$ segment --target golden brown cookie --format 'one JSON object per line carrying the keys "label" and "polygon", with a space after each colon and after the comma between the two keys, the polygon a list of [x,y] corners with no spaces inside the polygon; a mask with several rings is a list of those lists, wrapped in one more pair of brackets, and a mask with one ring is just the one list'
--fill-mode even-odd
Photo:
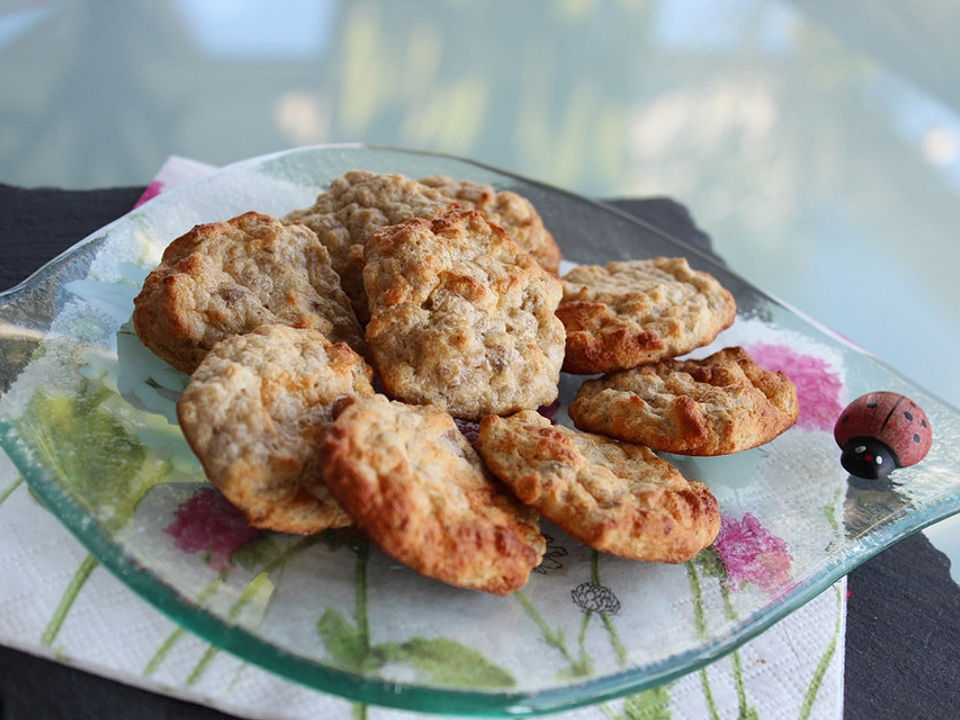
{"label": "golden brown cookie", "polygon": [[537,513],[522,505],[486,472],[480,460],[449,414],[435,407],[406,405],[379,395],[348,406],[336,419],[320,443],[325,483],[362,529],[383,551],[422,574],[455,586],[505,595],[523,586],[544,555],[546,543],[539,531]]}
{"label": "golden brown cookie", "polygon": [[565,333],[554,313],[561,294],[560,281],[524,252],[498,226],[488,223],[480,211],[453,211],[433,220],[414,219],[384,228],[368,238],[363,276],[371,314],[366,333],[372,360],[388,394],[414,404],[438,404],[460,419],[472,419],[546,405],[556,400]]}
{"label": "golden brown cookie", "polygon": [[363,246],[368,236],[378,229],[415,217],[429,218],[441,214],[455,205],[455,201],[435,189],[399,174],[383,174],[360,170],[353,170],[333,180],[328,189],[319,195],[312,206],[290,212],[283,219],[288,222],[301,222],[313,230],[330,252],[334,268],[341,277],[344,289],[350,298],[357,316],[363,324],[367,321],[368,311],[362,280]]}
{"label": "golden brown cookie", "polygon": [[151,351],[185,373],[191,373],[215,344],[228,336],[247,333],[262,325],[280,323],[293,327],[318,329],[334,342],[345,341],[362,353],[365,349],[362,331],[330,262],[329,254],[313,232],[301,225],[287,225],[268,215],[249,212],[226,221],[199,225],[172,242],[164,251],[160,265],[149,274],[134,302],[133,322],[138,337]]}
{"label": "golden brown cookie", "polygon": [[783,373],[764,370],[741,347],[727,348],[701,360],[668,360],[612,374],[584,383],[567,413],[579,428],[647,446],[659,451],[690,455],[721,455],[740,451],[766,443],[791,426],[798,417],[798,400],[795,386]]}
{"label": "golden brown cookie", "polygon": [[353,399],[373,395],[371,367],[344,343],[331,344],[320,331],[271,325],[218,342],[195,371],[177,403],[179,421],[187,441],[200,460],[211,483],[257,527],[304,535],[350,524],[350,518],[323,487],[317,462],[317,444],[324,427],[341,407]]}
{"label": "golden brown cookie", "polygon": [[684,354],[711,341],[734,321],[736,309],[734,298],[712,275],[690,269],[685,257],[610,262],[605,266],[578,266],[563,276],[564,296],[557,313],[564,324],[567,334],[564,370],[571,373],[586,374],[609,372]]}
{"label": "golden brown cookie", "polygon": [[513,490],[520,500],[536,508],[545,518],[594,549],[635,560],[677,563],[689,560],[714,540],[721,523],[716,499],[702,483],[685,479],[678,470],[647,448],[557,426],[535,411],[524,411],[508,417],[490,416],[481,421],[476,447],[489,469]]}
{"label": "golden brown cookie", "polygon": [[436,175],[419,180],[425,185],[435,188],[445,195],[457,201],[464,210],[480,210],[485,214],[489,222],[500,225],[521,248],[533,256],[548,272],[557,273],[561,259],[561,252],[533,205],[529,200],[511,191],[495,191],[491,185],[468,181],[458,181],[446,176]]}

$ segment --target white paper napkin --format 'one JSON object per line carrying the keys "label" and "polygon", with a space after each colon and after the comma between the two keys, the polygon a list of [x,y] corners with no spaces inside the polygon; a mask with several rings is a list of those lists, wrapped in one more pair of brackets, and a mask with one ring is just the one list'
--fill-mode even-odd
{"label": "white paper napkin", "polygon": [[[0,644],[62,661],[120,682],[206,704],[242,717],[293,720],[340,719],[409,720],[423,715],[386,708],[368,707],[291,683],[216,648],[182,630],[102,568],[62,526],[35,501],[10,460],[0,454]],[[547,716],[556,720],[633,720],[721,718],[756,719],[816,718],[835,719],[842,717],[846,584],[843,580],[732,654],[663,687],[597,705]],[[142,200],[214,169],[187,158],[171,157],[158,172]]]}

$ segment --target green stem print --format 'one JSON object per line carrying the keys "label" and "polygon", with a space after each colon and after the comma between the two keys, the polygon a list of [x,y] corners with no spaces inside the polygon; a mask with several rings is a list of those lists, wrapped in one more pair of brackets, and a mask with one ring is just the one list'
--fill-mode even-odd
{"label": "green stem print", "polygon": [[365,703],[357,702],[353,704],[353,716],[354,720],[368,720],[368,707]]}
{"label": "green stem print", "polygon": [[[245,548],[248,560],[258,556],[262,563],[264,553],[277,553],[274,557],[263,563],[259,571],[240,593],[237,599],[227,612],[227,620],[236,621],[242,611],[256,599],[263,598],[263,617],[269,610],[270,600],[275,586],[280,580],[272,576],[276,573],[282,573],[285,564],[292,558],[321,540],[319,536],[306,537],[279,549],[269,536],[263,536],[258,548]],[[148,662],[144,670],[144,675],[150,675],[158,669],[174,646],[186,634],[182,629],[178,628],[170,633]],[[220,650],[211,644],[206,650],[185,681],[188,687],[197,683]],[[229,573],[227,569],[199,593],[196,601],[199,606],[203,606],[223,585]]]}
{"label": "green stem print", "polygon": [[[77,503],[99,520],[108,534],[115,532],[130,520],[139,501],[149,489],[163,480],[169,472],[169,464],[155,459],[148,460],[146,450],[133,434],[102,405],[116,394],[99,383],[85,381],[76,394],[35,392],[16,426],[21,438],[32,448],[34,462],[46,470],[51,479]],[[46,645],[53,642],[73,603],[96,564],[89,556],[83,562],[66,589],[41,639]]]}
{"label": "green stem print", "polygon": [[[265,615],[275,586],[270,577],[270,570],[266,568],[256,575],[253,579],[244,589],[228,611],[227,620],[232,623],[238,619],[242,611],[251,603],[259,598],[263,598],[264,612]],[[214,658],[220,652],[218,647],[210,645],[205,652],[186,680],[186,686],[192,686],[198,682]]]}
{"label": "green stem print", "polygon": [[571,591],[571,600],[583,610],[577,634],[577,655],[573,654],[567,646],[565,634],[561,628],[554,629],[524,594],[519,591],[513,594],[536,624],[545,643],[559,652],[567,663],[567,667],[558,673],[558,677],[565,680],[590,676],[594,673],[593,661],[586,649],[586,637],[589,624],[595,614],[600,617],[620,666],[625,667],[627,660],[627,653],[611,617],[620,609],[620,603],[611,589],[601,584],[599,570],[599,552],[592,550],[590,580],[582,583]]}
{"label": "green stem print", "polygon": [[[727,516],[723,516],[720,531],[711,547],[701,552],[695,560],[686,564],[693,599],[695,626],[698,635],[703,641],[708,639],[704,600],[698,571],[717,580],[722,601],[724,619],[730,624],[739,620],[731,594],[748,584],[773,596],[789,581],[792,559],[785,541],[769,532],[756,517],[746,512],[740,520]],[[757,720],[759,715],[755,707],[751,706],[748,700],[740,651],[734,651],[731,655],[734,685],[737,699],[737,720]],[[719,714],[706,671],[702,669],[700,676],[710,717],[719,720]],[[829,648],[822,661],[823,671],[818,666],[808,693],[812,699],[816,694],[833,650]]]}
{"label": "green stem print", "polygon": [[[731,655],[734,685],[738,703],[738,720],[758,720],[757,710],[749,705],[743,673],[742,662],[739,651],[735,650]],[[696,568],[693,562],[688,562],[686,565],[693,598],[696,632],[702,640],[707,640],[707,629],[702,590]],[[700,672],[701,684],[710,717],[714,720],[719,720],[720,716],[705,667]],[[706,567],[708,573],[722,578],[724,572],[720,560],[711,550],[707,550],[698,557],[700,564]],[[721,582],[720,591],[723,603],[725,617],[732,621],[739,619],[731,601],[730,590],[727,585]]]}
{"label": "green stem print", "polygon": [[[735,689],[738,701],[738,720],[758,720],[757,710],[748,704],[743,674],[742,663],[739,651],[734,651],[731,656],[733,665]],[[738,618],[732,603],[729,588],[721,582],[720,588],[721,596],[723,601],[725,618],[735,622]]]}
{"label": "green stem print", "polygon": [[585,647],[586,633],[590,620],[593,615],[593,611],[588,609],[583,613],[578,634],[578,655],[575,668],[576,676],[581,676],[585,677],[593,675],[594,671],[592,661]]}
{"label": "green stem print", "polygon": [[514,678],[506,671],[491,662],[479,652],[449,638],[434,638],[414,637],[402,642],[373,643],[369,621],[367,568],[370,556],[370,546],[366,540],[359,540],[352,546],[356,556],[354,617],[352,623],[334,608],[326,608],[317,622],[317,631],[329,655],[338,665],[362,674],[376,674],[388,663],[404,664],[412,668],[418,677],[438,684],[474,688],[510,687],[515,684]]}
{"label": "green stem print", "polygon": [[74,574],[59,602],[41,638],[41,642],[46,645],[50,645],[58,634],[72,605],[92,572],[98,565],[97,561],[91,556],[87,555]]}
{"label": "green stem print", "polygon": [[[144,669],[143,674],[147,677],[157,670],[171,650],[185,633],[184,629],[179,627],[170,633],[154,654],[150,659]],[[224,581],[224,577],[222,576],[216,579],[205,587],[198,595],[196,601],[198,605],[202,607],[208,598],[218,590]]]}
{"label": "green stem print", "polygon": [[[620,638],[612,618],[612,613],[602,609],[598,612],[609,637],[612,647],[617,656],[620,667],[625,667],[627,663],[627,651]],[[595,586],[601,587],[599,571],[599,561],[600,553],[593,549],[591,557],[591,579]]]}
{"label": "green stem print", "polygon": [[561,672],[561,676],[565,678],[581,677],[589,674],[581,664],[579,660],[574,657],[567,647],[564,633],[561,628],[552,629],[536,608],[520,590],[513,595],[521,604],[525,610],[537,625],[542,638],[547,645],[558,651],[567,662],[569,666],[567,670]]}
{"label": "green stem print", "polygon": [[367,581],[367,571],[370,554],[370,546],[368,542],[360,542],[356,548],[357,558],[355,568],[355,608],[354,615],[360,641],[364,653],[370,653],[370,636],[367,597],[368,586]]}
{"label": "green stem print", "polygon": [[[800,708],[799,720],[808,720],[813,704],[817,697],[827,670],[835,653],[840,634],[843,607],[841,589],[836,585],[837,608],[834,632],[816,667]],[[759,712],[748,703],[740,655],[736,650],[732,655],[735,688],[738,702],[737,720],[758,720]],[[706,624],[701,585],[693,562],[686,563],[694,604],[694,619],[698,635],[706,637]],[[712,692],[705,668],[699,672],[706,703],[711,720],[722,720]],[[726,584],[721,583],[720,590],[723,601],[725,617],[730,620],[738,619],[731,600],[731,591]],[[716,559],[706,556],[697,559],[707,570],[707,574],[712,575],[723,571],[713,566]],[[615,720],[634,720],[630,717],[618,716]]]}
{"label": "green stem print", "polygon": [[[701,586],[694,563],[690,561],[685,564],[690,585],[693,602],[695,628],[698,636],[702,638],[706,636],[706,619]],[[706,668],[699,670],[699,676],[707,707],[711,720],[720,720],[720,715],[712,690]]]}
{"label": "green stem print", "polygon": [[2,505],[23,482],[22,476],[18,476],[9,486],[2,491],[0,491],[0,505]]}
{"label": "green stem print", "polygon": [[817,696],[827,669],[836,651],[837,644],[841,631],[841,623],[843,612],[843,599],[840,587],[835,584],[836,602],[836,616],[834,633],[828,645],[820,659],[802,702],[799,720],[807,720]]}
{"label": "green stem print", "polygon": [[836,516],[836,505],[842,490],[838,489],[835,494],[832,502],[824,506],[823,510],[825,517],[833,530],[838,533],[840,532],[840,524]]}
{"label": "green stem print", "polygon": [[671,716],[669,709],[670,696],[666,686],[658,686],[627,697],[624,701],[621,713],[617,714],[605,705],[603,709],[610,720],[670,720]]}

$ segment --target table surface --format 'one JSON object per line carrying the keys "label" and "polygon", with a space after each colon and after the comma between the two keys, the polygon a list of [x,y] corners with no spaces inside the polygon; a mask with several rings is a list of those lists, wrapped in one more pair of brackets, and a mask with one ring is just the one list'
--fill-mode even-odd
{"label": "table surface", "polygon": [[[455,153],[597,198],[666,195],[683,200],[734,271],[835,329],[955,406],[960,406],[960,376],[953,367],[960,350],[960,286],[954,279],[960,252],[952,234],[960,222],[960,88],[955,81],[960,4],[813,0],[656,0],[602,3],[586,0],[469,3],[429,0],[414,4],[291,0],[275,3],[191,3],[186,0],[133,0],[124,3],[0,2],[0,183],[30,187],[92,188],[143,184],[173,152],[217,165],[306,143],[364,141]],[[960,573],[960,522],[955,519],[930,528],[926,535],[950,556],[955,580]]]}

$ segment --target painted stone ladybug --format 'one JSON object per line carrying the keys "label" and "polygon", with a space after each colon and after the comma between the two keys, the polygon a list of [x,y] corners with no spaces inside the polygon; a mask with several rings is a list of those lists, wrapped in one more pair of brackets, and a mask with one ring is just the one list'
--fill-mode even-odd
{"label": "painted stone ladybug", "polygon": [[835,440],[842,449],[841,464],[852,475],[866,479],[883,478],[896,467],[907,467],[920,461],[927,453],[932,443],[932,432],[929,421],[923,410],[907,397],[896,393],[883,391],[865,394],[849,404],[841,414],[834,428]]}

